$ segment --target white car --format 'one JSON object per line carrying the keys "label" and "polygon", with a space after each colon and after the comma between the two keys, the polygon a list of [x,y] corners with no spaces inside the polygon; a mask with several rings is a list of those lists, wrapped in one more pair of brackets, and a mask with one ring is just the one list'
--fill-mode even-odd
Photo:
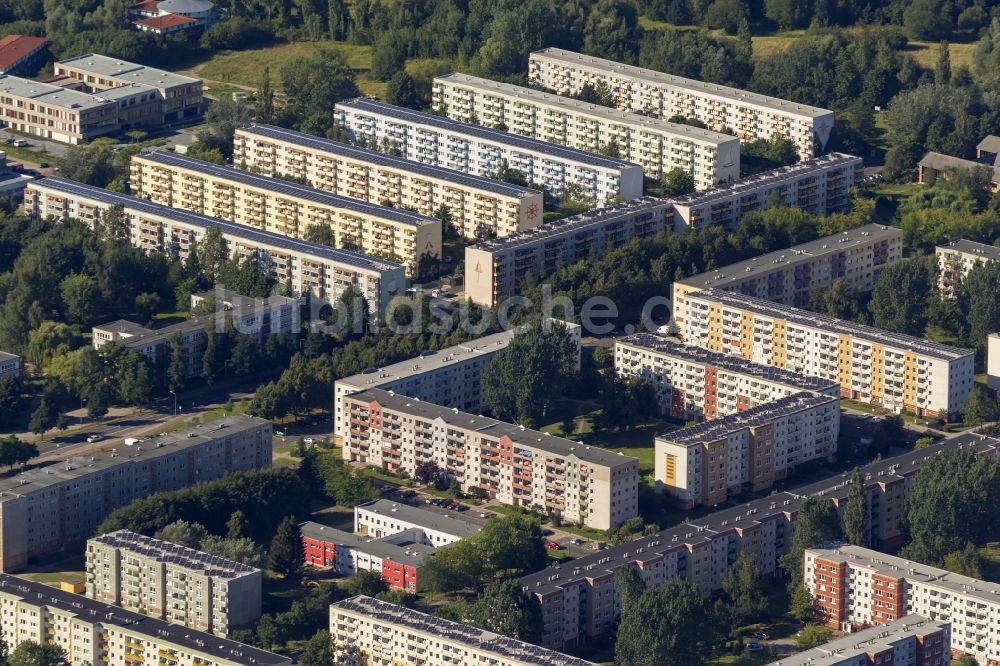
{"label": "white car", "polygon": [[101,440],[102,436],[98,434],[94,434],[87,437],[86,440],[87,443],[93,443]]}
{"label": "white car", "polygon": [[310,445],[314,443],[314,438],[310,437],[307,437],[302,440],[305,444],[310,444]]}

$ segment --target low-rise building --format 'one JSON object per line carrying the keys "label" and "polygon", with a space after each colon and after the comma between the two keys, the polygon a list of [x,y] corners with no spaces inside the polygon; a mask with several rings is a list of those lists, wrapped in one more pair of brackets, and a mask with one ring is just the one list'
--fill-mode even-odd
{"label": "low-rise building", "polygon": [[981,173],[990,191],[994,193],[1000,192],[1000,165],[996,165],[991,162],[969,160],[930,151],[918,163],[918,182],[922,184],[932,184],[940,178],[947,179],[950,171],[962,171],[970,173]]}
{"label": "low-rise building", "polygon": [[9,572],[24,568],[30,558],[53,554],[84,542],[111,511],[155,492],[175,490],[220,477],[231,472],[264,468],[271,465],[271,423],[263,419],[242,415],[233,415],[161,437],[147,439],[131,445],[71,458],[51,465],[37,467],[0,481],[0,570]]}
{"label": "low-rise building", "polygon": [[794,307],[807,307],[815,291],[827,291],[840,279],[848,290],[855,293],[870,293],[882,269],[903,259],[903,235],[899,228],[876,224],[869,224],[854,229],[765,254],[673,282],[673,318],[678,328],[683,331],[686,294],[706,289],[716,289],[735,292]]}
{"label": "low-rise building", "polygon": [[803,160],[812,157],[824,148],[830,136],[834,121],[833,111],[810,106],[730,87],[685,78],[557,48],[545,48],[529,54],[528,79],[531,84],[552,90],[561,95],[578,94],[586,84],[597,88],[602,82],[614,95],[619,108],[662,118],[678,116],[699,120],[713,130],[734,132],[742,141],[782,138],[791,139]]}
{"label": "low-rise building", "polygon": [[643,172],[640,166],[621,159],[607,157],[506,132],[461,122],[368,99],[359,98],[336,104],[335,111],[336,119],[351,141],[395,147],[407,159],[489,178],[496,178],[505,165],[521,173],[531,186],[541,188],[550,201],[562,201],[568,187],[600,206],[617,199],[631,200],[643,195]]}
{"label": "low-rise building", "polygon": [[220,13],[210,0],[142,0],[129,8],[129,13],[132,18],[132,23],[140,30],[161,35],[190,30],[202,32],[218,20]]}
{"label": "low-rise building", "polygon": [[651,382],[656,388],[659,404],[663,413],[677,419],[711,420],[733,414],[805,391],[839,397],[839,386],[837,382],[749,361],[741,357],[710,351],[703,348],[685,345],[651,334],[641,333],[616,339],[614,349],[615,370],[621,377],[637,377]]}
{"label": "low-rise building", "polygon": [[483,630],[454,622],[365,596],[357,596],[331,605],[329,629],[337,661],[347,666],[390,666],[394,663],[407,663],[419,661],[427,666],[448,666],[452,664],[489,664],[493,666],[596,666],[589,662]]}
{"label": "low-rise building", "polygon": [[5,352],[0,351],[0,380],[4,377],[9,376],[20,379],[22,371],[22,360],[20,356]]}
{"label": "low-rise building", "polygon": [[[852,474],[845,472],[823,480],[724,509],[636,540],[592,553],[520,578],[523,591],[539,600],[542,608],[542,645],[557,650],[571,649],[607,638],[616,627],[621,604],[615,587],[614,572],[620,566],[634,566],[648,586],[654,587],[676,579],[686,579],[706,595],[721,591],[726,573],[741,552],[753,557],[762,574],[771,575],[778,571],[779,559],[789,548],[799,505],[807,497],[821,497],[833,502],[840,511],[846,505]],[[974,434],[966,434],[863,466],[859,472],[866,488],[870,545],[887,550],[901,546],[906,499],[913,493],[914,479],[924,462],[945,449],[967,449],[995,457],[1000,447],[1000,439]]]}
{"label": "low-rise building", "polygon": [[731,135],[602,106],[542,91],[457,73],[453,73],[433,79],[433,106],[436,111],[452,119],[492,127],[501,127],[512,133],[592,152],[602,152],[613,146],[623,158],[640,165],[647,177],[659,179],[674,169],[681,169],[693,178],[696,189],[702,190],[739,179],[740,173],[739,139]]}
{"label": "low-rise building", "polygon": [[976,151],[976,159],[996,163],[997,158],[1000,157],[1000,136],[992,135],[988,135],[977,144]]}
{"label": "low-rise building", "polygon": [[301,178],[317,189],[374,203],[411,208],[424,215],[436,215],[443,207],[448,210],[458,233],[467,238],[480,239],[487,235],[502,237],[538,226],[542,221],[544,201],[540,191],[464,172],[426,164],[270,125],[255,124],[248,127],[237,128],[234,137],[234,164],[265,175]]}
{"label": "low-rise building", "polygon": [[919,615],[911,614],[888,624],[865,628],[838,638],[817,647],[781,658],[767,666],[948,666],[951,662],[951,624],[946,621],[933,621]]}
{"label": "low-rise building", "polygon": [[201,631],[226,637],[232,629],[248,626],[261,616],[262,574],[260,569],[126,530],[119,530],[88,539],[86,550],[86,595],[93,599]]}
{"label": "low-rise building", "polygon": [[644,197],[623,203],[585,212],[510,236],[466,247],[464,276],[466,297],[485,307],[492,307],[520,293],[525,280],[541,281],[560,267],[584,260],[593,254],[599,255],[625,244],[635,238],[650,238],[665,230],[672,229],[673,208],[669,200]]}
{"label": "low-rise building", "polygon": [[454,512],[446,513],[382,499],[378,499],[356,506],[354,512],[354,530],[357,534],[377,539],[408,531],[420,532],[419,541],[426,545],[436,547],[446,546],[480,532],[482,522],[466,518],[462,513]]}
{"label": "low-rise building", "polygon": [[49,40],[45,38],[15,34],[10,34],[0,39],[0,74],[27,75],[33,75],[45,59],[48,52]]}
{"label": "low-rise building", "polygon": [[75,218],[93,227],[105,211],[121,205],[129,224],[130,238],[133,244],[148,252],[157,252],[186,259],[211,228],[221,231],[229,255],[255,261],[280,283],[289,285],[293,294],[334,302],[350,289],[360,293],[368,303],[371,315],[379,320],[393,295],[403,293],[405,289],[404,269],[397,264],[352,252],[303,241],[196,213],[181,210],[58,177],[49,177],[32,182],[25,191],[24,208],[27,214],[61,219]]}
{"label": "low-rise building", "polygon": [[0,76],[0,121],[5,127],[21,133],[59,142],[78,144],[119,131],[118,102],[108,98],[37,81],[4,74]]}
{"label": "low-rise building", "polygon": [[804,560],[804,584],[814,599],[814,611],[818,620],[833,628],[847,630],[853,627],[890,624],[909,614],[918,614],[931,620],[951,623],[951,657],[957,659],[963,655],[970,655],[980,664],[1000,664],[1000,585],[956,574],[949,571],[857,546],[841,545],[837,547],[806,549]]}
{"label": "low-rise building", "polygon": [[7,574],[0,575],[0,637],[13,650],[24,641],[60,646],[66,653],[68,662],[74,666],[97,664],[169,664],[179,666],[291,666],[292,659],[247,645],[97,601],[50,586]]}
{"label": "low-rise building", "polygon": [[346,396],[343,403],[351,424],[343,443],[345,460],[398,472],[405,471],[412,477],[421,463],[431,461],[459,483],[465,492],[477,488],[502,503],[558,514],[562,521],[604,530],[612,529],[638,513],[638,461],[633,458],[504,422],[379,389],[371,389]]}
{"label": "low-rise building", "polygon": [[686,508],[702,505],[715,506],[745,491],[760,492],[770,489],[776,480],[783,479],[799,465],[819,459],[831,460],[837,450],[840,414],[839,397],[806,392],[800,392],[716,419],[659,436],[655,441],[655,477],[657,489],[671,493]]}
{"label": "low-rise building", "polygon": [[940,245],[935,248],[938,268],[938,290],[942,297],[955,299],[957,287],[973,268],[994,261],[1000,260],[1000,247],[993,246],[961,239]]}
{"label": "low-rise building", "polygon": [[842,397],[863,402],[899,412],[904,411],[925,417],[946,419],[956,416],[972,390],[975,352],[837,319],[753,297],[717,289],[708,289],[685,295],[684,338],[686,343],[729,354],[736,354],[753,361],[839,382]]}
{"label": "low-rise building", "polygon": [[424,257],[439,260],[441,256],[442,224],[440,220],[403,209],[368,203],[355,198],[349,198],[278,178],[274,178],[161,150],[138,153],[132,158],[130,187],[134,195],[167,206],[187,210],[297,239],[303,238],[311,226],[330,229],[336,248],[360,252],[399,263],[406,267],[408,277],[418,278],[418,266]]}
{"label": "low-rise building", "polygon": [[822,216],[851,210],[851,189],[859,179],[863,164],[861,158],[840,153],[831,153],[753,175],[703,191],[672,199],[675,207],[675,230],[697,229],[709,226],[720,226],[730,231],[736,228],[745,215],[777,205],[799,208],[807,212]]}

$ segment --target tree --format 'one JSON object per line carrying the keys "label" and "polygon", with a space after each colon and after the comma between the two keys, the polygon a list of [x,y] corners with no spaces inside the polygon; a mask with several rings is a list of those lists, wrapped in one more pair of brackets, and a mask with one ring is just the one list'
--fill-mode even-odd
{"label": "tree", "polygon": [[18,412],[20,405],[20,398],[21,392],[19,380],[10,374],[0,377],[0,428],[6,428],[10,427]]}
{"label": "tree", "polygon": [[488,520],[475,537],[474,543],[484,565],[487,575],[498,576],[517,576],[538,571],[545,567],[548,560],[548,554],[543,541],[541,526],[536,518],[521,514],[516,514]]}
{"label": "tree", "polygon": [[978,549],[973,543],[967,543],[964,548],[955,551],[945,555],[943,562],[943,568],[954,573],[978,579],[983,579],[982,568],[982,558]]}
{"label": "tree", "polygon": [[326,224],[308,224],[303,235],[303,239],[312,243],[316,243],[332,247],[337,247],[335,233],[332,227]]}
{"label": "tree", "polygon": [[914,450],[918,450],[926,448],[934,444],[934,437],[920,437],[915,442]]}
{"label": "tree", "polygon": [[29,423],[29,428],[31,432],[44,438],[44,433],[55,426],[58,420],[59,412],[56,406],[50,402],[47,398],[43,397],[35,411],[31,415]]}
{"label": "tree", "polygon": [[261,81],[258,96],[257,116],[259,121],[263,123],[270,123],[274,114],[274,92],[271,86],[271,80],[269,66],[265,65],[261,77]]}
{"label": "tree", "polygon": [[555,409],[568,389],[576,372],[577,346],[563,324],[548,324],[551,329],[547,334],[545,325],[535,324],[515,336],[506,349],[495,354],[483,373],[483,396],[495,417],[529,426],[548,422],[558,415]]}
{"label": "tree", "polygon": [[939,85],[946,85],[951,82],[952,72],[950,58],[950,49],[947,41],[941,41],[939,44],[939,51],[934,73],[935,79],[935,83]]}
{"label": "tree", "polygon": [[220,336],[215,330],[214,319],[210,319],[206,324],[205,328],[206,342],[202,357],[201,372],[201,377],[206,384],[210,386],[215,382],[225,365],[226,359],[223,358],[223,353],[220,342]]}
{"label": "tree", "polygon": [[298,658],[300,666],[333,666],[333,644],[328,630],[320,630],[309,639],[305,644],[302,655]]}
{"label": "tree", "polygon": [[402,37],[397,32],[386,32],[373,46],[370,73],[375,80],[387,81],[395,74],[404,69],[407,56],[407,45]]}
{"label": "tree", "polygon": [[441,474],[440,469],[435,461],[429,459],[421,462],[415,468],[415,479],[422,484],[428,484],[436,481]]}
{"label": "tree", "polygon": [[789,614],[794,618],[800,621],[805,621],[811,617],[813,613],[813,601],[807,589],[804,584],[798,584],[792,590],[790,599]]}
{"label": "tree", "polygon": [[741,25],[747,22],[748,15],[745,3],[740,0],[714,0],[707,8],[704,19],[706,25],[713,29],[722,28],[728,35],[736,35]]}
{"label": "tree", "polygon": [[695,191],[695,184],[693,176],[690,172],[680,167],[676,167],[667,172],[663,177],[663,192],[669,197],[679,197]]}
{"label": "tree", "polygon": [[106,187],[113,179],[115,174],[113,165],[114,155],[114,141],[106,139],[98,139],[88,144],[68,146],[62,157],[57,158],[56,163],[61,176],[90,185],[101,187]]}
{"label": "tree", "polygon": [[324,135],[334,129],[333,115],[329,111],[336,103],[359,94],[353,71],[339,53],[328,49],[319,49],[310,56],[293,59],[282,66],[280,76],[287,101],[279,115],[280,124],[308,133]]}
{"label": "tree", "polygon": [[810,623],[803,628],[796,638],[795,645],[798,650],[807,650],[824,644],[834,639],[834,634],[831,629],[822,625]]}
{"label": "tree", "polygon": [[246,537],[234,538],[225,538],[210,534],[199,543],[198,550],[213,555],[259,568],[265,564],[264,554],[254,541]]}
{"label": "tree", "polygon": [[46,367],[53,357],[64,354],[78,347],[80,343],[80,336],[76,329],[64,323],[52,321],[45,321],[29,334],[27,352],[27,358],[40,367]]}
{"label": "tree", "polygon": [[257,365],[260,355],[260,351],[255,341],[249,335],[234,332],[229,335],[231,339],[230,355],[227,365],[228,370],[236,375],[246,375],[257,370]]}
{"label": "tree", "polygon": [[644,592],[630,609],[622,614],[615,643],[615,664],[619,666],[687,666],[701,664],[708,645],[712,643],[713,630],[707,605],[701,594],[690,582],[675,580]]}
{"label": "tree", "polygon": [[41,644],[31,641],[23,641],[10,654],[7,660],[7,666],[70,666],[65,650],[60,646],[53,644]]}
{"label": "tree", "polygon": [[65,311],[66,318],[71,322],[86,326],[92,323],[101,306],[100,299],[100,293],[95,279],[87,275],[79,274],[72,274],[63,279],[60,285],[60,291]]}
{"label": "tree", "polygon": [[866,548],[870,546],[870,539],[869,514],[866,489],[859,470],[855,468],[852,478],[847,500],[842,519],[842,525],[844,537],[849,543]]}
{"label": "tree", "polygon": [[40,454],[36,445],[32,443],[25,442],[12,435],[0,439],[0,465],[7,465],[11,470],[15,464],[24,464]]}
{"label": "tree", "polygon": [[922,335],[926,324],[926,312],[929,296],[933,291],[936,280],[936,268],[933,256],[928,258],[907,259],[884,268],[876,281],[869,307],[875,327],[912,335]]}
{"label": "tree", "polygon": [[144,292],[135,297],[135,307],[142,317],[144,322],[148,326],[152,320],[153,314],[159,306],[161,301],[159,294],[151,292]]}
{"label": "tree", "polygon": [[171,337],[168,344],[169,350],[169,364],[167,370],[168,385],[171,391],[179,391],[186,385],[187,377],[187,365],[184,352],[184,347],[180,333],[176,332]]}
{"label": "tree", "polygon": [[971,393],[961,409],[964,420],[968,425],[976,426],[1000,419],[1000,406],[989,394],[985,387],[974,383]]}
{"label": "tree", "polygon": [[637,605],[640,598],[647,588],[639,573],[638,569],[634,566],[629,565],[619,567],[614,570],[614,587],[621,601],[622,614],[628,613]]}
{"label": "tree", "polygon": [[756,557],[745,550],[739,554],[736,560],[727,572],[723,580],[723,588],[730,601],[730,609],[734,620],[737,624],[741,625],[756,619],[766,610],[768,602],[768,594],[767,585]]}
{"label": "tree", "polygon": [[600,81],[596,86],[588,82],[583,85],[579,91],[574,96],[575,98],[588,103],[595,104],[611,108],[617,108],[617,101],[613,91],[608,86],[605,82]]}
{"label": "tree", "polygon": [[[1000,329],[1000,304],[996,296],[1000,288],[1000,263],[995,261],[977,265],[963,277],[957,291],[960,310],[966,315],[968,324],[968,343],[978,350],[984,350],[987,335]],[[979,351],[978,357],[982,358],[982,352]]]}
{"label": "tree", "polygon": [[172,543],[194,549],[198,549],[203,541],[208,535],[207,530],[201,524],[182,520],[178,520],[169,524],[157,531],[154,535],[155,538]]}
{"label": "tree", "polygon": [[381,570],[364,570],[357,573],[350,582],[349,588],[351,595],[362,595],[372,597],[387,592],[389,588],[388,584],[383,578]]}
{"label": "tree", "polygon": [[118,360],[114,369],[118,398],[122,403],[133,406],[137,406],[150,402],[154,386],[153,370],[147,357],[136,350],[124,353]]}
{"label": "tree", "polygon": [[797,513],[789,552],[781,557],[781,566],[790,576],[789,588],[793,589],[802,583],[802,572],[804,553],[806,549],[839,540],[842,536],[840,518],[836,508],[828,499],[817,497],[808,497],[801,502]]}
{"label": "tree", "polygon": [[220,280],[224,266],[228,260],[229,254],[227,243],[219,228],[214,226],[207,229],[201,241],[197,242],[194,248],[194,254],[201,273],[200,277],[209,285],[214,285]]}
{"label": "tree", "polygon": [[301,534],[297,522],[293,516],[288,516],[278,525],[271,542],[268,560],[269,566],[272,570],[286,577],[296,574],[301,571],[303,563]]}
{"label": "tree", "polygon": [[541,633],[542,623],[541,608],[536,599],[525,594],[517,580],[505,580],[489,584],[474,602],[466,607],[462,622],[489,631],[530,643],[538,643],[542,637]]}
{"label": "tree", "polygon": [[935,39],[947,36],[952,30],[950,12],[945,9],[943,0],[910,0],[903,12],[903,26],[910,37],[919,40]]}
{"label": "tree", "polygon": [[227,537],[231,539],[236,539],[246,537],[250,532],[250,523],[245,513],[241,510],[236,510],[231,515],[226,524],[227,530]]}

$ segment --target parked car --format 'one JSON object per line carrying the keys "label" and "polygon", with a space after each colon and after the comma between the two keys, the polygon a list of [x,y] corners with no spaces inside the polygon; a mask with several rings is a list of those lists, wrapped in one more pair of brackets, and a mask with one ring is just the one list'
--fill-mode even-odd
{"label": "parked car", "polygon": [[305,444],[310,444],[308,445],[314,444],[315,440],[311,437],[306,437],[302,440]]}
{"label": "parked car", "polygon": [[459,503],[456,509],[456,510],[460,512],[467,511],[469,507],[466,505]]}
{"label": "parked car", "polygon": [[549,529],[545,529],[540,533],[544,536],[551,536],[555,534],[553,530]]}
{"label": "parked car", "polygon": [[575,545],[581,545],[583,544],[583,540],[579,538],[574,538],[569,542]]}
{"label": "parked car", "polygon": [[553,541],[550,541],[546,543],[546,547],[553,550],[562,550],[563,547],[559,544],[558,543]]}
{"label": "parked car", "polygon": [[285,432],[281,430],[274,430],[273,433],[276,436],[283,437],[285,436]]}
{"label": "parked car", "polygon": [[758,652],[763,650],[762,644],[756,641],[754,641],[747,644],[747,649],[751,652]]}

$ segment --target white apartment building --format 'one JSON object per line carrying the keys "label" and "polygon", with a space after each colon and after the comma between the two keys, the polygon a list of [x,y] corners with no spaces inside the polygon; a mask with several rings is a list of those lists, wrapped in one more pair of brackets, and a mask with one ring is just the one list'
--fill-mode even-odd
{"label": "white apartment building", "polygon": [[420,542],[436,548],[454,543],[462,539],[472,536],[480,531],[483,522],[468,518],[461,513],[453,512],[446,513],[382,499],[378,499],[356,506],[354,512],[354,533],[377,539],[408,531],[417,531],[421,533]]}
{"label": "white apartment building", "polygon": [[47,466],[37,467],[0,481],[0,570],[9,572],[24,568],[30,558],[52,554],[83,543],[111,511],[155,492],[175,490],[220,477],[231,472],[264,468],[271,465],[271,422],[246,415],[233,415],[161,437],[147,439],[132,445],[72,458]]}
{"label": "white apartment building", "polygon": [[935,251],[938,267],[938,288],[941,295],[946,298],[955,298],[957,288],[966,275],[976,267],[995,261],[1000,260],[1000,247],[993,246],[961,239],[952,242],[936,246]]}
{"label": "white apartment building", "polygon": [[657,437],[655,441],[655,476],[657,490],[669,492],[687,508],[702,505],[714,506],[726,501],[729,496],[738,495],[748,488],[753,492],[767,491],[776,480],[783,479],[800,464],[819,459],[831,460],[837,450],[840,414],[839,397],[806,392],[800,392],[735,413]]}
{"label": "white apartment building", "polygon": [[693,176],[696,189],[703,190],[740,179],[740,157],[739,140],[731,135],[610,108],[546,92],[457,73],[435,77],[433,84],[433,106],[436,111],[454,120],[505,129],[512,133],[592,152],[601,152],[614,144],[623,158],[640,165],[647,177],[658,179],[677,167]]}
{"label": "white apartment building", "polygon": [[677,419],[710,420],[727,416],[805,391],[838,397],[841,389],[836,381],[810,376],[689,345],[684,345],[656,335],[641,333],[615,339],[614,360],[616,372],[623,377],[636,377],[649,381],[655,386],[660,407],[663,413]]}
{"label": "white apartment building", "polygon": [[811,649],[784,657],[767,666],[949,666],[951,662],[951,623],[944,621],[933,621],[919,615],[908,615],[889,624],[866,628],[846,635]]}
{"label": "white apartment building", "polygon": [[373,317],[380,318],[392,296],[405,292],[404,268],[396,264],[357,253],[307,242],[192,212],[184,211],[58,177],[49,177],[34,181],[24,192],[24,209],[27,214],[61,219],[74,218],[93,226],[103,212],[114,206],[122,206],[128,218],[132,243],[146,251],[163,253],[186,259],[208,230],[214,227],[220,230],[231,255],[260,262],[279,283],[289,283],[294,294],[335,302],[348,289],[355,289],[367,300]]}
{"label": "white apartment building", "polygon": [[232,629],[249,626],[261,616],[262,573],[259,569],[186,547],[125,530],[118,530],[88,540],[86,548],[86,595],[94,600],[118,606],[190,628],[226,637]]}
{"label": "white apartment building", "polygon": [[628,200],[643,196],[643,172],[640,166],[621,159],[607,157],[506,132],[451,120],[437,115],[422,113],[369,99],[360,98],[338,103],[335,108],[336,119],[352,142],[362,141],[397,147],[405,159],[494,179],[504,164],[522,173],[531,187],[541,188],[549,201],[562,201],[568,186],[576,186],[580,193],[600,206],[616,200]]}
{"label": "white apartment building", "polygon": [[11,376],[16,379],[20,378],[22,371],[22,360],[20,356],[5,352],[0,351],[0,379],[6,376]]}
{"label": "white apartment building", "polygon": [[665,230],[671,229],[673,209],[669,200],[643,197],[638,199],[596,210],[592,210],[510,236],[466,247],[464,276],[466,297],[485,307],[492,307],[520,293],[525,279],[542,280],[560,267],[584,260],[592,254],[598,255],[624,245],[634,238],[650,238]]}
{"label": "white apartment building", "polygon": [[156,664],[176,666],[291,666],[292,659],[247,645],[110,605],[23,578],[0,573],[0,637],[12,650],[22,642],[50,643],[65,649],[70,666],[93,666],[99,664],[138,666]]}
{"label": "white apartment building", "polygon": [[212,163],[161,150],[154,150],[136,154],[131,160],[131,189],[135,196],[168,206],[206,215],[301,240],[310,226],[329,228],[333,233],[335,247],[389,260],[405,265],[408,277],[417,277],[420,259],[426,257],[441,259],[442,225],[439,219],[402,209],[369,203],[284,180]]}
{"label": "white apartment building", "polygon": [[490,632],[454,622],[365,596],[357,596],[330,605],[330,631],[336,662],[348,666],[390,666],[394,664],[419,662],[425,666],[449,666],[453,664],[488,664],[492,666],[595,666],[589,662]]}
{"label": "white apartment building", "polygon": [[963,654],[973,656],[980,665],[995,666],[1000,663],[1000,585],[971,578],[869,549],[850,545],[828,548],[806,549],[804,560],[804,583],[815,601],[814,606],[818,618],[832,628],[841,629],[864,625],[885,625],[911,614],[918,614],[931,620],[951,623],[951,657],[957,659]]}
{"label": "white apartment building", "polygon": [[413,478],[417,465],[430,460],[459,482],[464,492],[478,487],[500,503],[558,513],[562,521],[604,530],[612,529],[638,513],[638,460],[541,432],[378,389],[372,389],[347,396],[344,402],[351,426],[342,446],[345,460],[397,472],[406,471]]}
{"label": "white apartment building", "polygon": [[685,295],[705,289],[725,290],[795,307],[807,307],[814,292],[828,290],[836,280],[843,280],[844,286],[853,292],[870,293],[883,268],[903,260],[903,235],[900,228],[876,224],[868,224],[854,229],[755,257],[673,282],[673,318],[679,330],[684,331]]}
{"label": "white apartment building", "polygon": [[807,212],[822,216],[851,210],[851,190],[860,177],[863,166],[861,158],[839,153],[831,153],[753,175],[707,190],[672,199],[675,207],[675,230],[696,229],[715,224],[731,231],[736,228],[745,215],[777,205],[800,208]]}
{"label": "white apartment building", "polygon": [[303,179],[315,188],[375,204],[386,204],[413,209],[424,215],[436,215],[443,206],[447,209],[459,234],[467,238],[480,239],[485,235],[503,237],[538,226],[543,220],[543,195],[540,191],[464,172],[426,164],[270,125],[256,124],[235,129],[233,164],[269,176],[285,176]]}
{"label": "white apartment building", "polygon": [[834,113],[828,110],[715,84],[693,80],[556,48],[544,48],[529,55],[529,84],[549,89],[563,95],[578,93],[588,83],[594,86],[604,82],[616,97],[619,108],[662,118],[678,116],[697,119],[715,131],[730,131],[744,141],[785,137],[794,142],[802,159],[813,157],[825,147],[833,127]]}
{"label": "white apartment building", "polygon": [[972,390],[975,352],[832,318],[792,307],[718,289],[689,293],[685,298],[684,339],[686,343],[723,353],[740,355],[745,359],[839,382],[842,397],[864,402],[896,411],[905,411],[930,418],[949,418],[956,415]]}

